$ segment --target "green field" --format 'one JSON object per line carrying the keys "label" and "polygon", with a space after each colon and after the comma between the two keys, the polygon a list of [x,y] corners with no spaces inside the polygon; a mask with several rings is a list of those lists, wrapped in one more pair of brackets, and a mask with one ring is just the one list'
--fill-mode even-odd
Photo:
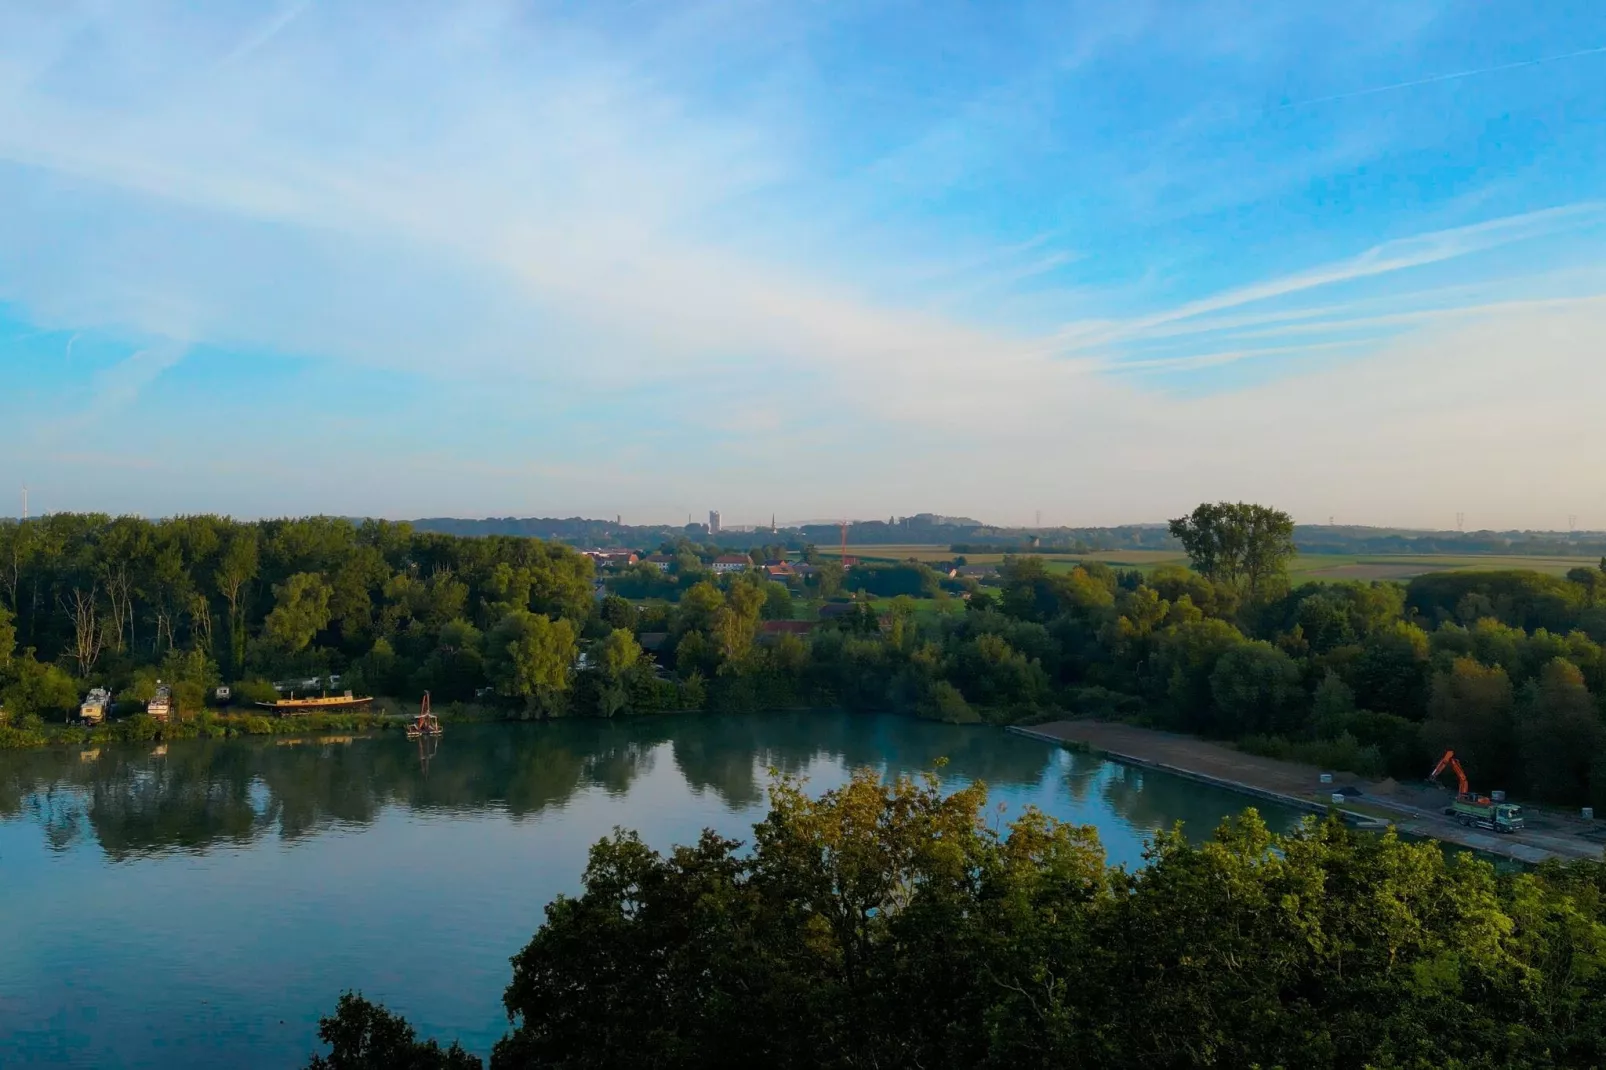
{"label": "green field", "polygon": [[[1350,555],[1300,554],[1291,563],[1289,571],[1292,581],[1349,580],[1407,580],[1425,574],[1441,571],[1527,569],[1560,576],[1572,568],[1595,565],[1593,558],[1508,555]],[[1156,550],[1118,550],[1094,552],[1082,555],[1052,554],[1041,555],[1051,569],[1070,569],[1083,560],[1099,561],[1117,568],[1136,568],[1146,571],[1164,564],[1186,565],[1186,557],[1179,552]],[[908,545],[848,546],[848,553],[866,561],[946,561],[955,557],[946,545]],[[1003,554],[965,554],[968,563],[974,565],[997,564],[1003,560]]]}

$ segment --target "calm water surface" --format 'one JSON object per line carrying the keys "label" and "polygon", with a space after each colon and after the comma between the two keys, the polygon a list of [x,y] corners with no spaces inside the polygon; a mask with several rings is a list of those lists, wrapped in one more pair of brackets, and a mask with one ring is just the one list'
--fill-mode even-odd
{"label": "calm water surface", "polygon": [[[576,891],[589,845],[616,826],[633,827],[659,849],[690,840],[705,826],[741,838],[762,815],[767,768],[803,774],[818,791],[839,784],[856,766],[915,773],[946,756],[945,781],[954,786],[983,779],[1007,814],[1032,804],[1057,817],[1098,826],[1112,862],[1137,865],[1149,831],[1182,819],[1195,839],[1247,802],[1239,795],[1074,754],[993,729],[952,727],[889,716],[812,713],[451,727],[432,755],[398,736],[187,743],[168,746],[0,753],[0,1066],[296,1068],[316,1049],[315,1022],[351,986],[409,1016],[425,1035],[456,1037],[483,1055],[508,1026],[499,1008],[510,956],[527,941],[555,893]],[[1290,827],[1298,815],[1261,806],[1273,827]]]}

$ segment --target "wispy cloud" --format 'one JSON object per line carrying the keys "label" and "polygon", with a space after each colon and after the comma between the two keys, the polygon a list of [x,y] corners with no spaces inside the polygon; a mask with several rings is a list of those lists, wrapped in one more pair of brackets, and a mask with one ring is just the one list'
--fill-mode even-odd
{"label": "wispy cloud", "polygon": [[[1410,125],[1342,122],[1343,107],[1293,110],[1254,126],[1220,119],[1218,103],[1311,96],[1299,64],[1336,32],[1324,21],[1256,14],[1226,41],[1200,34],[1202,15],[1152,18],[1155,8],[1123,4],[1117,20],[1093,10],[1026,4],[1017,22],[936,4],[920,21],[879,10],[759,5],[551,8],[492,2],[403,7],[295,3],[179,12],[153,3],[0,10],[0,297],[40,325],[134,341],[143,349],[88,386],[86,412],[121,411],[183,376],[183,353],[281,354],[356,369],[509,451],[594,449],[623,468],[665,454],[704,457],[661,494],[674,509],[704,486],[745,488],[757,513],[777,466],[795,454],[856,460],[780,512],[830,512],[861,494],[866,516],[887,486],[936,498],[949,492],[939,477],[903,478],[868,455],[920,458],[1006,495],[1092,492],[1062,470],[1016,457],[1098,455],[1120,440],[1121,479],[1184,482],[1166,468],[1254,462],[1215,437],[1259,418],[1244,407],[1253,390],[1333,390],[1331,366],[1393,360],[1399,374],[1438,374],[1438,342],[1475,322],[1513,347],[1506,324],[1595,323],[1587,289],[1547,274],[1570,264],[1600,264],[1590,240],[1606,222],[1594,178],[1538,188],[1548,171],[1537,148],[1524,182],[1482,172],[1412,208],[1404,191],[1425,185],[1420,157],[1388,176],[1393,184],[1367,201],[1367,176],[1388,167]],[[1405,84],[1365,63],[1374,52],[1411,56],[1415,15],[1365,51],[1341,50],[1360,84]],[[376,481],[359,456],[319,470],[331,494],[354,485],[408,494],[405,474]],[[555,462],[511,467],[509,480],[591,494],[582,476]],[[1502,390],[1498,363],[1524,354],[1480,345],[1478,382]],[[653,481],[619,479],[595,493],[642,496]],[[476,450],[414,460],[431,474]],[[1322,404],[1321,393],[1270,394],[1291,406]],[[1283,417],[1280,436],[1305,436],[1305,418]],[[463,485],[500,493],[489,469]]]}
{"label": "wispy cloud", "polygon": [[1606,204],[1591,202],[1540,210],[1381,243],[1354,257],[1229,290],[1120,323],[1068,324],[1059,334],[1070,348],[1088,348],[1140,337],[1152,330],[1261,302],[1464,257],[1566,228],[1592,225],[1606,219]]}

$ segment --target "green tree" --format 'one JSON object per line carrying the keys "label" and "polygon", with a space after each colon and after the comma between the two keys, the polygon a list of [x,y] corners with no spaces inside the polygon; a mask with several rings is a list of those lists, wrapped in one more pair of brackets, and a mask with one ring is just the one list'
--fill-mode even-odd
{"label": "green tree", "polygon": [[762,611],[763,618],[767,620],[791,620],[796,612],[792,594],[785,584],[774,582],[768,582],[763,586],[765,600]]}
{"label": "green tree", "polygon": [[610,594],[604,598],[599,608],[599,614],[602,620],[614,629],[634,630],[638,616],[634,605],[624,598]]}
{"label": "green tree", "polygon": [[31,650],[11,657],[4,673],[0,675],[0,702],[11,719],[34,715],[50,718],[64,717],[77,710],[79,695],[77,685],[69,675],[53,664],[37,662]]}
{"label": "green tree", "polygon": [[1298,665],[1287,654],[1266,642],[1255,641],[1235,645],[1220,657],[1210,677],[1210,686],[1214,701],[1215,731],[1230,736],[1288,732],[1301,721],[1305,699]]}
{"label": "green tree", "polygon": [[1479,790],[1506,786],[1514,755],[1514,695],[1511,681],[1503,668],[1486,666],[1470,658],[1457,658],[1447,670],[1435,674],[1428,704],[1428,717],[1423,726],[1424,740],[1432,751],[1454,749]]}
{"label": "green tree", "polygon": [[1558,657],[1547,663],[1536,678],[1526,686],[1517,709],[1518,766],[1522,785],[1534,798],[1561,803],[1594,798],[1605,785],[1590,784],[1606,753],[1606,727],[1602,726],[1600,712],[1585,683],[1582,672],[1573,663]]}
{"label": "green tree", "polygon": [[642,665],[645,655],[632,633],[625,629],[617,628],[598,644],[597,659],[603,671],[615,679],[621,679]]}
{"label": "green tree", "polygon": [[247,587],[257,574],[259,566],[258,544],[255,529],[243,528],[232,533],[225,544],[214,571],[214,585],[228,607],[226,616],[230,639],[230,670],[237,674],[243,666],[247,639],[245,613]]}
{"label": "green tree", "polygon": [[357,993],[348,992],[341,996],[334,1014],[320,1019],[318,1036],[331,1050],[328,1056],[314,1055],[307,1065],[307,1070],[480,1070],[483,1064],[479,1058],[463,1050],[456,1041],[443,1050],[435,1040],[420,1042],[413,1027],[402,1018],[389,1012],[383,1005],[370,1002]]}
{"label": "green tree", "polygon": [[570,675],[577,656],[577,630],[570,620],[552,621],[547,617],[524,610],[517,610],[504,617],[486,637],[486,661],[494,684],[501,695],[525,699],[528,709],[553,713],[558,698],[569,686]]}
{"label": "green tree", "polygon": [[1422,717],[1429,666],[1430,643],[1426,633],[1413,624],[1397,621],[1365,639],[1359,656],[1347,670],[1347,681],[1353,688],[1361,706],[1412,718]]}
{"label": "green tree", "polygon": [[274,587],[276,605],[263,622],[263,637],[268,643],[285,654],[296,654],[306,649],[316,635],[328,624],[330,617],[329,606],[332,590],[319,574],[297,573],[289,576],[285,583]]}
{"label": "green tree", "polygon": [[715,614],[725,605],[725,596],[715,584],[709,581],[701,581],[686,590],[681,598],[677,618],[677,629],[708,632],[713,626]]}
{"label": "green tree", "polygon": [[[662,855],[622,830],[593,846],[580,895],[555,899],[534,939],[516,955],[504,1001],[513,1029],[494,1048],[492,1069],[543,1068],[910,1066],[933,1068],[1168,1067],[1580,1067],[1597,1065],[1606,1037],[1606,924],[1601,863],[1581,862],[1499,877],[1488,863],[1393,836],[1351,832],[1334,818],[1278,836],[1250,809],[1195,847],[1177,830],[1158,832],[1140,869],[1107,869],[1096,834],[1026,811],[1005,829],[990,820],[980,784],[945,793],[934,779],[883,781],[864,771],[816,799],[788,779],[771,786],[771,808],[747,845],[711,833]],[[405,1059],[411,1032],[353,1011],[350,1050],[381,1033]]]}
{"label": "green tree", "polygon": [[1170,520],[1169,532],[1181,543],[1195,569],[1208,579],[1241,588],[1253,602],[1285,574],[1287,562],[1295,552],[1292,518],[1286,513],[1261,505],[1222,502],[1201,504],[1188,516]]}
{"label": "green tree", "polygon": [[1205,618],[1168,627],[1160,635],[1145,679],[1151,693],[1167,702],[1174,723],[1190,731],[1206,731],[1210,725],[1215,698],[1211,683],[1213,674],[1221,657],[1247,640],[1232,624],[1217,619]]}

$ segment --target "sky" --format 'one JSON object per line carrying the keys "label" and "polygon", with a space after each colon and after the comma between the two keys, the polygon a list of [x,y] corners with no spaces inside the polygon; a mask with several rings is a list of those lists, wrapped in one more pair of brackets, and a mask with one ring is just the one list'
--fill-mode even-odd
{"label": "sky", "polygon": [[31,511],[429,516],[582,515],[673,523],[720,508],[726,524],[936,512],[1014,523],[1085,525],[1164,520],[1208,499],[1261,500],[1308,522],[1483,528],[1606,528],[1600,421],[1606,394],[1606,8],[1599,0],[1264,2],[574,2],[13,0],[0,6],[0,488],[0,504],[28,486]]}

